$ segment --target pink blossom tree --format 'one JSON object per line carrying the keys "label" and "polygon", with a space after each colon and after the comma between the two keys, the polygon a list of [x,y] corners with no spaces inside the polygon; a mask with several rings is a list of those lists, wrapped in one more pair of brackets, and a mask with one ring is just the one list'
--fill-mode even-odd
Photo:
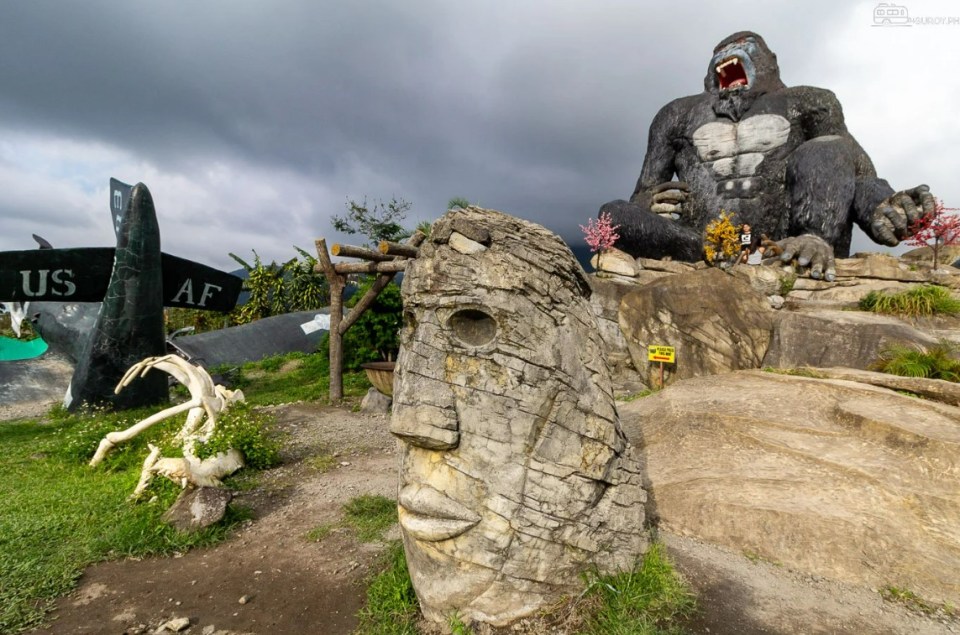
{"label": "pink blossom tree", "polygon": [[951,212],[960,212],[960,208],[946,208],[941,201],[937,198],[934,210],[930,213],[921,217],[909,227],[913,235],[905,242],[910,245],[921,247],[931,247],[933,254],[933,266],[934,270],[938,269],[940,249],[945,246],[960,245],[960,216]]}
{"label": "pink blossom tree", "polygon": [[592,252],[598,252],[597,268],[599,269],[600,258],[603,251],[613,247],[616,242],[620,237],[617,231],[621,225],[613,225],[611,216],[608,212],[600,213],[599,219],[589,218],[587,226],[580,225],[581,230],[584,232],[585,240]]}

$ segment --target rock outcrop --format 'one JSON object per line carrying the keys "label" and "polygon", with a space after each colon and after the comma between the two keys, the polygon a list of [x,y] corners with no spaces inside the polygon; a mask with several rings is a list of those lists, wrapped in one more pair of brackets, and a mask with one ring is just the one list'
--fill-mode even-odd
{"label": "rock outcrop", "polygon": [[852,381],[786,376],[757,370],[681,381],[652,396],[621,405],[622,424],[631,441],[643,450],[649,480],[650,510],[666,528],[816,575],[879,587],[890,585],[908,589],[931,601],[960,602],[960,408]]}
{"label": "rock outcrop", "polygon": [[[774,313],[765,297],[753,289],[748,282],[714,268],[668,277],[642,286],[622,299],[619,312],[619,324],[636,368],[655,371],[647,359],[647,345],[675,346],[677,363],[667,367],[666,376],[671,379],[685,378],[759,367],[769,345],[774,326]],[[647,381],[652,382],[649,375],[641,373]]]}

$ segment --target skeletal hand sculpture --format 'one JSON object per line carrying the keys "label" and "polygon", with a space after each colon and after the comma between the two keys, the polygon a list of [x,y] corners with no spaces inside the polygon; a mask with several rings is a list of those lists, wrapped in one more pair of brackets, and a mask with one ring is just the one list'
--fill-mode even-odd
{"label": "skeletal hand sculpture", "polygon": [[125,430],[109,433],[100,443],[90,465],[95,466],[102,462],[108,452],[118,444],[129,440],[144,430],[163,420],[188,411],[187,421],[174,438],[183,445],[183,459],[160,458],[160,449],[150,444],[151,451],[144,463],[139,481],[132,498],[137,498],[144,491],[155,474],[161,474],[185,487],[189,484],[196,486],[220,486],[220,479],[243,466],[243,454],[233,449],[202,460],[196,457],[194,449],[197,442],[205,442],[215,430],[218,416],[233,403],[244,400],[242,391],[232,391],[214,383],[207,371],[175,355],[146,358],[128,370],[115,389],[115,394],[154,368],[167,373],[188,389],[191,399],[156,413]]}

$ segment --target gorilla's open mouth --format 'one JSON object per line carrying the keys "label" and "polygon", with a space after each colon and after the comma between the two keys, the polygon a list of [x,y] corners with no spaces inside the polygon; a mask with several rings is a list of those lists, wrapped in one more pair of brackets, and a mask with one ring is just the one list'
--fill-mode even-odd
{"label": "gorilla's open mouth", "polygon": [[749,84],[746,72],[743,64],[737,56],[733,56],[725,59],[718,64],[715,69],[718,76],[718,82],[720,90],[727,90],[735,88],[745,88]]}

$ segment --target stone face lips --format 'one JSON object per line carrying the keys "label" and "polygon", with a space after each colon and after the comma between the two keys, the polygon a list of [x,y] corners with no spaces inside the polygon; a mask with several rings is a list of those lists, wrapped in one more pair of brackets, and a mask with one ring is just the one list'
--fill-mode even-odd
{"label": "stone face lips", "polygon": [[116,408],[123,409],[158,403],[168,398],[166,375],[153,372],[137,380],[118,395],[114,395],[114,389],[129,367],[147,357],[163,355],[165,351],[164,337],[160,235],[152,198],[145,185],[139,183],[133,190],[128,210],[122,221],[111,278],[93,330],[78,361],[65,401],[68,408],[75,409],[82,404],[112,403]]}
{"label": "stone face lips", "polygon": [[491,210],[470,208],[449,213],[433,225],[432,237],[406,271],[403,287],[405,317],[397,366],[391,431],[403,441],[400,475],[399,515],[410,572],[426,618],[444,622],[456,611],[462,618],[501,625],[550,605],[581,586],[580,572],[595,567],[602,571],[630,568],[648,545],[643,528],[645,500],[640,465],[621,432],[599,331],[588,301],[590,286],[565,243],[544,228]]}

